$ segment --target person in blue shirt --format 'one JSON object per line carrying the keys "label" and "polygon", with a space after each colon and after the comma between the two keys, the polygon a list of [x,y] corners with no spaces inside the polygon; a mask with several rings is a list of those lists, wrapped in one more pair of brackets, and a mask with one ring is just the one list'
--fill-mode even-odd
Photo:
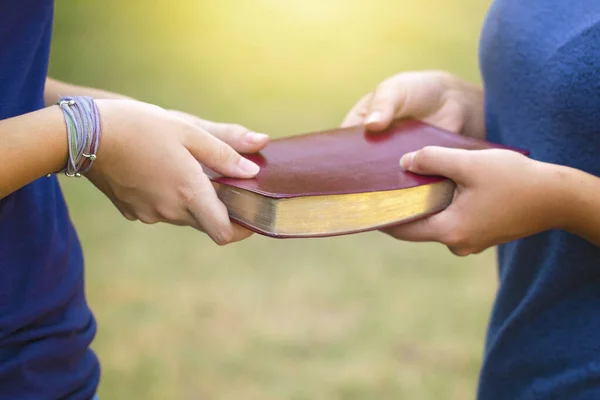
{"label": "person in blue shirt", "polygon": [[163,222],[190,226],[206,232],[216,243],[223,245],[246,238],[250,232],[230,222],[225,206],[221,203],[199,162],[227,175],[241,178],[254,176],[258,171],[257,165],[240,156],[238,152],[253,152],[263,148],[269,138],[238,125],[211,122],[180,112],[170,111],[112,93],[66,84],[47,77],[47,72],[53,17],[53,0],[21,0],[17,1],[0,1],[0,399],[39,400],[62,399],[76,400],[94,398],[99,381],[100,365],[90,346],[96,331],[95,320],[87,304],[84,292],[84,264],[80,245],[54,172],[62,170],[67,164],[68,154],[66,117],[56,103],[60,96],[89,96],[96,99],[102,128],[97,158],[85,176],[110,199],[126,218],[147,223]]}
{"label": "person in blue shirt", "polygon": [[415,173],[447,176],[458,183],[453,202],[446,210],[416,222],[385,231],[398,240],[438,242],[448,246],[452,253],[463,257],[498,245],[499,287],[489,324],[477,398],[518,400],[533,399],[600,399],[600,178],[600,2],[596,0],[494,0],[481,31],[479,56],[483,87],[468,83],[445,71],[404,72],[387,79],[357,103],[347,116],[344,125],[364,124],[373,132],[384,129],[395,118],[418,118],[456,133],[529,150],[530,158],[508,150],[470,151],[430,147],[402,156],[400,166]]}

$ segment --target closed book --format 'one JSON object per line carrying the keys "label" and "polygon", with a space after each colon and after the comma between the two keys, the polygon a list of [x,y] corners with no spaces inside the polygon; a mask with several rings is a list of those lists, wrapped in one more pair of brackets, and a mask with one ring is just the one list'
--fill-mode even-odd
{"label": "closed book", "polygon": [[441,176],[422,176],[403,170],[399,165],[399,159],[404,154],[430,145],[473,150],[479,149],[502,148],[527,153],[521,150],[458,135],[415,120],[395,121],[385,132],[375,133],[367,132],[363,125],[295,135],[273,140],[258,154],[243,155],[258,164],[262,169],[254,179],[240,179],[224,177],[207,170],[219,197],[228,209],[231,219],[260,234],[276,238],[336,236],[379,229],[404,223],[439,212],[451,203],[455,187],[454,182]]}

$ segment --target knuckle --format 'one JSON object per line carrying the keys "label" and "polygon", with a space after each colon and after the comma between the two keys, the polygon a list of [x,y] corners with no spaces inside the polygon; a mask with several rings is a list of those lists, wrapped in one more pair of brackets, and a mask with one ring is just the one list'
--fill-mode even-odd
{"label": "knuckle", "polygon": [[407,74],[406,72],[401,72],[384,79],[378,86],[378,88],[392,87],[396,88],[402,85],[402,83],[405,79]]}
{"label": "knuckle", "polygon": [[156,213],[158,217],[161,221],[172,222],[178,221],[181,219],[179,213],[171,207],[169,206],[162,206],[157,208]]}
{"label": "knuckle", "polygon": [[118,210],[124,218],[130,221],[135,221],[138,219],[128,206],[127,206],[123,203],[117,201],[115,204],[116,205]]}
{"label": "knuckle", "polygon": [[454,80],[455,79],[454,75],[450,72],[442,69],[434,69],[426,72],[426,73],[429,78],[436,79],[440,82],[443,83],[450,82]]}
{"label": "knuckle", "polygon": [[400,80],[396,78],[392,77],[385,80],[379,84],[376,88],[374,92],[373,103],[375,104],[388,106],[393,104],[395,99],[396,100],[404,95],[404,93]]}
{"label": "knuckle", "polygon": [[212,237],[213,241],[220,246],[224,246],[231,243],[234,239],[234,233],[233,229],[231,225],[225,225],[221,227],[215,231]]}
{"label": "knuckle", "polygon": [[469,153],[466,150],[462,157],[456,157],[453,162],[454,164],[454,169],[456,173],[462,176],[464,176],[468,171],[470,167],[470,162],[471,158]]}
{"label": "knuckle", "polygon": [[424,146],[420,152],[422,156],[426,157],[430,157],[433,156],[436,151],[436,147],[435,146],[427,145],[428,146]]}
{"label": "knuckle", "polygon": [[160,218],[156,215],[148,214],[143,214],[139,216],[139,219],[142,223],[151,225],[160,222]]}
{"label": "knuckle", "polygon": [[413,160],[413,166],[416,170],[426,166],[434,156],[435,151],[434,147],[430,146],[426,146],[415,153]]}
{"label": "knuckle", "polygon": [[469,238],[462,229],[458,228],[454,228],[449,230],[443,234],[441,242],[447,246],[453,248],[462,248],[469,247],[470,243],[470,239]]}
{"label": "knuckle", "polygon": [[229,130],[235,134],[237,136],[242,136],[249,132],[249,129],[248,129],[242,125],[238,124],[229,124]]}
{"label": "knuckle", "polygon": [[470,237],[465,230],[455,225],[454,227],[446,231],[442,234],[441,241],[454,255],[462,257],[472,254],[472,241]]}
{"label": "knuckle", "polygon": [[138,219],[134,215],[128,212],[124,211],[121,211],[122,215],[128,220],[131,221],[135,221]]}
{"label": "knuckle", "polygon": [[184,144],[194,144],[198,139],[198,128],[194,125],[188,121],[180,118],[176,121],[179,129],[176,129],[175,132]]}
{"label": "knuckle", "polygon": [[465,257],[475,253],[473,250],[467,247],[449,247],[449,250],[455,255],[461,257]]}
{"label": "knuckle", "polygon": [[234,152],[233,149],[224,143],[220,142],[216,150],[216,156],[218,160],[224,164],[230,164],[234,163],[237,159],[238,154]]}
{"label": "knuckle", "polygon": [[188,208],[195,203],[197,196],[196,190],[195,192],[190,185],[181,185],[177,190],[177,194],[181,203],[187,208]]}

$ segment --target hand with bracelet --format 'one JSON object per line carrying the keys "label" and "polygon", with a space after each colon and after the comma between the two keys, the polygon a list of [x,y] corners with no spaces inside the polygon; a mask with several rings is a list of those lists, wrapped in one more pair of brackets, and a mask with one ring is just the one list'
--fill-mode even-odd
{"label": "hand with bracelet", "polygon": [[[252,232],[230,221],[226,208],[219,200],[211,183],[203,171],[202,164],[224,175],[242,178],[252,178],[260,168],[239,154],[257,152],[269,142],[267,135],[253,132],[239,125],[209,122],[182,112],[172,111],[110,93],[68,85],[48,78],[45,95],[48,108],[0,122],[0,159],[8,161],[0,171],[0,199],[32,181],[49,173],[61,171],[75,161],[68,162],[70,152],[77,152],[77,136],[81,136],[80,146],[85,135],[96,136],[97,153],[79,157],[84,170],[78,171],[76,165],[65,171],[68,176],[84,175],[109,198],[126,218],[150,224],[160,222],[190,226],[207,233],[216,243],[223,245],[246,238]],[[95,107],[98,115],[98,132],[93,133],[93,126],[84,124],[86,118],[67,135],[66,125],[73,117],[68,116],[86,104],[86,99],[90,99],[88,107]],[[56,93],[68,93],[78,97],[62,99]]]}

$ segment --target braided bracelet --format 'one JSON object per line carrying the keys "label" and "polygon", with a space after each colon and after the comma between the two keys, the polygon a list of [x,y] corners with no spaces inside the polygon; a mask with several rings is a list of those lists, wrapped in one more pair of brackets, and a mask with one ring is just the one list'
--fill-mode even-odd
{"label": "braided bracelet", "polygon": [[89,170],[96,158],[101,132],[100,118],[97,106],[92,97],[81,96],[79,97],[63,97],[57,103],[63,112],[67,128],[69,154],[66,167],[60,172],[64,172],[67,177],[80,177]]}

